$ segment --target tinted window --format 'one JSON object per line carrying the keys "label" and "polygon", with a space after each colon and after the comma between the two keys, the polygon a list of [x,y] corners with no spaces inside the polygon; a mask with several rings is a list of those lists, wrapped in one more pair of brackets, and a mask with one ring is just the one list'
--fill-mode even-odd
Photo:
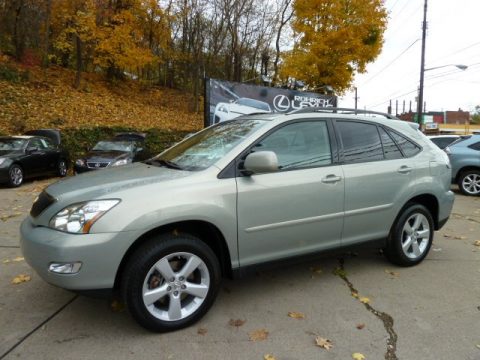
{"label": "tinted window", "polygon": [[409,157],[414,155],[418,153],[421,150],[420,147],[415,144],[403,136],[400,135],[395,132],[391,131],[389,131],[389,133],[393,138],[398,145],[399,145],[405,156]]}
{"label": "tinted window", "polygon": [[384,154],[386,159],[395,159],[402,158],[403,156],[399,148],[398,147],[389,135],[383,128],[379,128],[381,140],[383,145]]}
{"label": "tinted window", "polygon": [[337,126],[340,132],[340,136],[342,141],[344,152],[344,162],[362,162],[367,161],[380,160],[384,158],[383,154],[382,145],[376,125],[354,122],[338,121]]}
{"label": "tinted window", "polygon": [[475,143],[468,146],[469,148],[480,151],[480,142]]}
{"label": "tinted window", "polygon": [[271,151],[275,152],[278,158],[280,169],[293,169],[327,165],[332,163],[329,138],[326,122],[322,121],[293,123],[283,127],[269,135],[256,145],[255,151]]}
{"label": "tinted window", "polygon": [[32,148],[43,149],[47,148],[46,147],[46,144],[41,141],[42,140],[38,138],[34,138],[32,139],[31,139],[28,146]]}
{"label": "tinted window", "polygon": [[447,147],[450,144],[458,138],[455,137],[444,137],[440,138],[431,138],[430,140],[436,145],[440,148],[443,149]]}

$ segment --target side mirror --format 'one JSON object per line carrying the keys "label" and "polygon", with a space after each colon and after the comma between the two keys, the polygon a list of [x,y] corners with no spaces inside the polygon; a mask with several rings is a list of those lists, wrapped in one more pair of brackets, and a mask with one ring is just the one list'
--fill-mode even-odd
{"label": "side mirror", "polygon": [[277,156],[274,152],[270,151],[260,151],[249,154],[246,158],[244,162],[244,169],[247,174],[268,173],[275,172],[279,169]]}
{"label": "side mirror", "polygon": [[31,154],[37,152],[38,150],[38,148],[36,147],[27,147],[26,152],[27,154]]}

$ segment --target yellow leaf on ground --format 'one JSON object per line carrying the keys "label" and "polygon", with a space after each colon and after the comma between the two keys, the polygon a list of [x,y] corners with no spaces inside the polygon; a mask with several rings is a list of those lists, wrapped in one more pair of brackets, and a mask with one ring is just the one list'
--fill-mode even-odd
{"label": "yellow leaf on ground", "polygon": [[359,297],[358,293],[353,291],[352,290],[351,295],[352,297],[357,298]]}
{"label": "yellow leaf on ground", "polygon": [[7,259],[6,259],[2,261],[3,264],[7,264],[11,262],[11,260]]}
{"label": "yellow leaf on ground", "polygon": [[385,273],[386,273],[392,276],[396,277],[400,274],[399,273],[386,269],[385,268]]}
{"label": "yellow leaf on ground", "polygon": [[14,262],[19,262],[24,261],[24,257],[17,257],[11,260]]}
{"label": "yellow leaf on ground", "polygon": [[230,318],[229,323],[230,326],[239,327],[245,324],[246,320],[238,319],[231,319]]}
{"label": "yellow leaf on ground", "polygon": [[249,333],[249,340],[254,342],[257,341],[262,341],[266,340],[269,334],[269,332],[265,329],[258,329],[260,330],[256,330]]}
{"label": "yellow leaf on ground", "polygon": [[207,333],[207,329],[205,328],[200,328],[197,330],[197,334],[201,335],[205,335]]}
{"label": "yellow leaf on ground", "polygon": [[275,356],[274,356],[270,354],[265,354],[264,356],[264,360],[276,360]]}
{"label": "yellow leaf on ground", "polygon": [[359,300],[361,302],[364,304],[366,304],[370,303],[370,299],[367,297],[360,297]]}
{"label": "yellow leaf on ground", "polygon": [[332,348],[333,348],[333,344],[331,340],[318,336],[315,338],[315,342],[316,346],[329,350]]}
{"label": "yellow leaf on ground", "polygon": [[476,246],[480,247],[480,240],[476,240],[473,244],[475,246]]}
{"label": "yellow leaf on ground", "polygon": [[299,312],[288,312],[288,316],[295,319],[304,319],[305,317],[305,315],[303,313]]}
{"label": "yellow leaf on ground", "polygon": [[121,312],[125,311],[125,305],[124,303],[117,300],[113,300],[110,304],[110,307],[113,312]]}
{"label": "yellow leaf on ground", "polygon": [[30,275],[22,274],[21,274],[12,279],[11,283],[16,285],[22,283],[30,281],[31,279]]}
{"label": "yellow leaf on ground", "polygon": [[365,360],[366,358],[363,354],[359,353],[353,353],[352,356],[353,359],[356,360]]}

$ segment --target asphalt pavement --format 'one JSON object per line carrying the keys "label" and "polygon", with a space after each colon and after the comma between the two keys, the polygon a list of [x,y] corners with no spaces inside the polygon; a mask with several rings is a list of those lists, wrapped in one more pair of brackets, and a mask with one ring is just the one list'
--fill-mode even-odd
{"label": "asphalt pavement", "polygon": [[323,257],[313,262],[265,272],[237,281],[225,280],[218,298],[209,312],[200,322],[184,330],[163,334],[150,333],[137,325],[121,304],[107,300],[87,298],[49,285],[39,278],[23,259],[19,246],[18,227],[38,194],[52,179],[25,183],[20,189],[0,188],[0,360],[5,359],[164,359],[352,359],[353,355],[367,359],[444,360],[451,359],[480,360],[480,197],[467,197],[457,193],[451,218],[442,230],[436,233],[433,246],[426,260],[416,267],[402,268],[392,265],[377,251],[371,250]]}

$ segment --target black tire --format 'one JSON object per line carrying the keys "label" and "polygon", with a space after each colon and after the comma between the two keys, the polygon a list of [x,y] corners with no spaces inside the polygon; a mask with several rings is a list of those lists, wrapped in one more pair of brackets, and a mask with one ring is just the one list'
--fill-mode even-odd
{"label": "black tire", "polygon": [[57,175],[61,177],[65,177],[67,174],[67,163],[64,159],[60,159],[58,162],[57,167]]}
{"label": "black tire", "polygon": [[[220,287],[221,275],[219,261],[211,248],[199,239],[189,234],[179,234],[171,233],[157,236],[149,240],[133,253],[129,259],[123,273],[121,285],[123,298],[131,314],[139,324],[150,331],[159,332],[174,331],[188,326],[199,320],[209,309],[213,303]],[[163,295],[147,307],[145,293],[152,290],[162,291]],[[181,274],[189,260],[202,261],[192,272],[183,278]],[[165,263],[169,265],[168,269],[173,271],[174,278],[167,279],[158,269],[163,267]],[[202,288],[206,295],[198,296],[189,294],[191,284]],[[170,318],[172,308],[180,309],[181,314],[180,318]],[[204,283],[205,277],[209,279],[207,287]],[[186,314],[182,313],[185,308]]]}
{"label": "black tire", "polygon": [[17,164],[12,164],[9,169],[8,172],[8,186],[11,187],[18,187],[22,185],[24,180],[24,174],[23,170],[21,166]]}
{"label": "black tire", "polygon": [[432,215],[426,207],[420,204],[410,203],[403,208],[392,227],[387,243],[385,254],[389,261],[397,265],[406,267],[416,265],[422,261],[427,255],[432,244],[434,232],[434,225]]}
{"label": "black tire", "polygon": [[480,170],[470,170],[461,173],[458,179],[457,183],[460,190],[464,195],[471,196],[480,196]]}

